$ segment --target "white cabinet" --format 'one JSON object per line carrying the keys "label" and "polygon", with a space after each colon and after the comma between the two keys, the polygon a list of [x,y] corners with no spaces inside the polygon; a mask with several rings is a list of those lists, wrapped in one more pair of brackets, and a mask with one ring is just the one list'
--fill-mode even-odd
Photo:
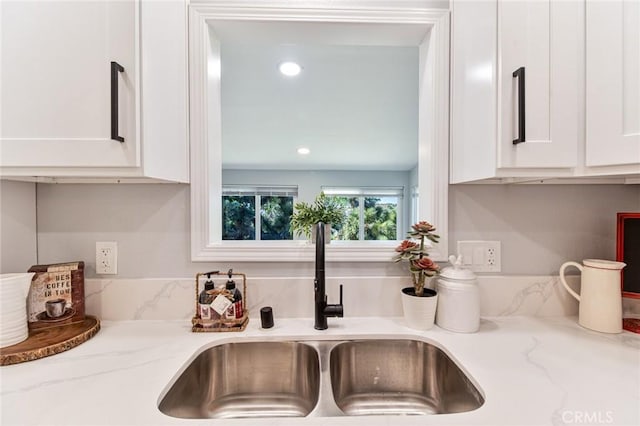
{"label": "white cabinet", "polygon": [[512,1],[477,1],[457,0],[452,3],[452,40],[451,183],[506,177],[531,177],[569,174],[577,164],[577,149],[580,137],[581,113],[580,99],[583,89],[584,3],[577,2],[561,2],[548,0]]}
{"label": "white cabinet", "polygon": [[640,165],[640,1],[604,1],[587,0],[586,8],[586,165],[590,167],[630,165]]}
{"label": "white cabinet", "polygon": [[[56,166],[103,167],[132,166],[136,163],[135,88],[136,65],[135,56],[135,4],[131,2],[41,2],[8,1],[2,3],[2,166]],[[124,144],[111,139],[111,61],[117,62],[124,71],[115,73],[118,95],[118,132],[124,139]]]}
{"label": "white cabinet", "polygon": [[[577,101],[583,86],[581,77],[583,36],[584,26],[582,20],[584,7],[578,1],[533,0],[529,1],[498,1],[498,94],[499,104],[498,125],[499,129],[498,168],[575,167],[577,162],[576,153],[578,141],[580,107]],[[524,139],[514,144],[522,130],[518,122],[522,114],[525,118]],[[520,95],[525,97],[524,110],[519,110]],[[524,87],[519,91],[520,79],[524,79]],[[524,72],[517,76],[517,70]]]}
{"label": "white cabinet", "polygon": [[189,153],[188,74],[187,5],[185,0],[142,0],[141,5],[140,30],[141,62],[141,104],[140,119],[142,146],[142,166],[147,177],[178,182],[189,182]]}
{"label": "white cabinet", "polygon": [[1,76],[0,176],[5,177],[105,178],[147,178],[183,182],[188,181],[186,9],[184,0],[161,2],[128,0],[70,1],[9,1],[0,2],[2,46]]}
{"label": "white cabinet", "polygon": [[[580,179],[596,177],[603,182],[606,177],[611,183],[638,182],[640,172],[640,2],[633,0],[603,0],[569,1],[541,0],[518,1],[498,0],[454,0],[452,4],[451,143],[451,183],[494,180],[510,182],[556,179]],[[520,91],[521,76],[514,71],[524,69],[524,85]],[[524,143],[514,143],[523,130],[525,135]],[[518,104],[524,92],[524,105]]]}

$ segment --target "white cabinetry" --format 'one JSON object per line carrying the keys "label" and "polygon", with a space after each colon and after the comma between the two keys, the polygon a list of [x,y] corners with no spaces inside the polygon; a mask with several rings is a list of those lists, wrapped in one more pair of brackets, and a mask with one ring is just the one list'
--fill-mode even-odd
{"label": "white cabinetry", "polygon": [[[562,2],[546,0],[514,1],[477,1],[457,0],[452,3],[452,61],[451,182],[455,183],[504,177],[532,177],[569,174],[577,164],[577,148],[580,137],[581,109],[579,102],[583,89],[584,4],[579,2]],[[524,132],[524,140],[518,140]]]}
{"label": "white cabinetry", "polygon": [[[2,3],[2,166],[30,166],[132,166],[136,162],[135,87],[136,66],[134,49],[135,7],[134,2],[42,2],[8,1]],[[119,63],[125,70],[116,74],[119,93],[119,129],[126,142],[121,143],[110,138],[110,96],[111,60]]]}
{"label": "white cabinetry", "polygon": [[48,178],[147,178],[183,182],[188,181],[186,7],[183,0],[160,2],[127,0],[73,1],[9,1],[0,2],[2,46],[1,76],[0,176],[12,178],[41,177]]}
{"label": "white cabinetry", "polygon": [[[581,69],[584,25],[581,20],[584,8],[578,1],[532,0],[528,1],[499,1],[498,6],[498,101],[499,105],[498,122],[499,133],[498,168],[575,167],[579,127],[579,106],[577,100],[582,89]],[[525,119],[525,138],[519,143],[514,143],[521,131],[518,121],[522,113]],[[524,111],[519,111],[519,95],[525,95]],[[523,92],[517,88],[522,77],[525,82]],[[524,70],[524,76],[513,75],[519,69]]]}
{"label": "white cabinetry", "polygon": [[640,1],[618,1],[588,0],[586,6],[586,166],[593,167],[595,172],[599,166],[640,165]]}
{"label": "white cabinetry", "polygon": [[[633,0],[597,0],[575,1],[536,0],[522,1],[493,0],[453,0],[452,5],[452,37],[451,170],[450,181],[454,183],[493,180],[512,182],[542,179],[576,179],[610,177],[609,182],[637,182],[640,174],[640,2]],[[521,128],[519,75],[513,71],[524,69],[524,127]],[[525,142],[513,144],[524,129]]]}

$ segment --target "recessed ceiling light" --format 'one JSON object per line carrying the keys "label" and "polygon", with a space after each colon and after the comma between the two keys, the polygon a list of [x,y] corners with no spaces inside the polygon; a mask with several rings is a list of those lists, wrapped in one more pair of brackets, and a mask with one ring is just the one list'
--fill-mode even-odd
{"label": "recessed ceiling light", "polygon": [[301,155],[306,155],[310,154],[310,149],[305,147],[302,147],[297,149],[297,153]]}
{"label": "recessed ceiling light", "polygon": [[279,70],[283,75],[288,76],[296,76],[300,73],[302,69],[300,65],[294,62],[284,62],[279,65]]}

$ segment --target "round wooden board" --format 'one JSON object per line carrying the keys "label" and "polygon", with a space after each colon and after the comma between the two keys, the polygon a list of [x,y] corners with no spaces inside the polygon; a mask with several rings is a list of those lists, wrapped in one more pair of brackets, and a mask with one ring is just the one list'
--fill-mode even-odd
{"label": "round wooden board", "polygon": [[87,316],[84,321],[66,325],[30,331],[28,339],[20,343],[0,349],[0,365],[2,366],[20,363],[37,359],[63,352],[75,347],[85,342],[94,336],[100,330],[100,323],[98,319],[91,316]]}

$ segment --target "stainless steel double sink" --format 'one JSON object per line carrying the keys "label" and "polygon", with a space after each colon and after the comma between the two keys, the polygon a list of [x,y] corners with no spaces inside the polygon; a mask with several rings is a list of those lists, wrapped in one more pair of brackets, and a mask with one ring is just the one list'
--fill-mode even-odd
{"label": "stainless steel double sink", "polygon": [[224,343],[204,349],[185,367],[160,400],[159,410],[168,415],[179,418],[237,418],[374,415],[421,415],[465,412],[477,409],[484,403],[484,397],[473,382],[442,349],[425,341],[405,339],[364,339],[360,340],[259,341]]}

